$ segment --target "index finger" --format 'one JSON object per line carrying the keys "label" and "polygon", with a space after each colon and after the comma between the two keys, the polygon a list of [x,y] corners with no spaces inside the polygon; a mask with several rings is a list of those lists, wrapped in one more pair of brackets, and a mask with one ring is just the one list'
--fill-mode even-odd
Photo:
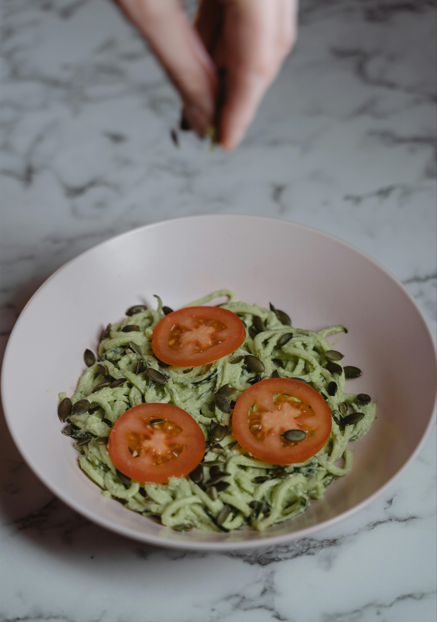
{"label": "index finger", "polygon": [[144,36],[181,96],[192,127],[202,134],[208,127],[214,114],[216,91],[216,78],[214,65],[197,32],[190,23],[179,0],[119,0],[119,4]]}

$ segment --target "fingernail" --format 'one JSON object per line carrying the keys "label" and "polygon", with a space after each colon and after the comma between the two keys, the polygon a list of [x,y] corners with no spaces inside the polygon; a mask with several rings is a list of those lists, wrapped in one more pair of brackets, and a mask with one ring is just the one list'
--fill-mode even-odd
{"label": "fingernail", "polygon": [[191,128],[198,134],[203,137],[209,125],[209,120],[206,114],[201,110],[197,107],[193,105],[186,105],[183,110],[183,115],[186,121]]}

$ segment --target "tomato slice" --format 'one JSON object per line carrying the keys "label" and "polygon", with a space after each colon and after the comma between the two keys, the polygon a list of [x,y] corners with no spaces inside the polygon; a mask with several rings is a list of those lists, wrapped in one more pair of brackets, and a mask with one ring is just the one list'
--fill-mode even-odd
{"label": "tomato slice", "polygon": [[[317,391],[304,383],[292,379],[274,378],[261,381],[244,391],[236,403],[233,414],[233,432],[241,447],[258,459],[275,464],[287,465],[306,461],[319,451],[329,441],[332,425],[331,412],[326,402]],[[289,430],[298,430],[306,432],[306,438],[298,443],[286,440],[280,435]]]}
{"label": "tomato slice", "polygon": [[198,306],[185,308],[171,313],[161,320],[154,329],[152,345],[155,355],[163,362],[174,366],[187,367],[205,365],[221,358],[233,352],[244,343],[246,336],[244,324],[238,316],[230,311],[219,307]]}
{"label": "tomato slice", "polygon": [[158,403],[148,403],[136,406],[128,410],[117,420],[110,433],[108,447],[112,462],[122,473],[136,481],[144,483],[166,483],[172,477],[183,477],[196,468],[204,456],[205,448],[205,440],[202,430],[194,419],[185,411],[173,405]]}

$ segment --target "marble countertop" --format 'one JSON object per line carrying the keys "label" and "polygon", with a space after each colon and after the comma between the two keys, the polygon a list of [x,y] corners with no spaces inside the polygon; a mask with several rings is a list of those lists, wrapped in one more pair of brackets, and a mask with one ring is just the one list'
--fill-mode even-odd
{"label": "marble countertop", "polygon": [[[436,331],[435,95],[435,8],[426,0],[406,2],[366,0],[306,1],[301,2],[299,41],[261,107],[259,114],[243,145],[235,153],[209,152],[206,145],[189,135],[180,136],[179,149],[170,141],[169,130],[178,124],[178,99],[142,40],[122,18],[113,3],[104,0],[5,0],[3,7],[1,141],[1,326],[2,351],[21,308],[45,278],[70,258],[101,241],[130,228],[173,217],[201,213],[242,213],[266,215],[310,225],[346,240],[371,255],[397,276],[414,296]],[[216,554],[183,553],[143,546],[96,527],[54,498],[23,462],[0,418],[0,621],[101,622],[400,622],[435,621],[435,430],[414,465],[380,500],[349,520],[296,543],[247,552]]]}

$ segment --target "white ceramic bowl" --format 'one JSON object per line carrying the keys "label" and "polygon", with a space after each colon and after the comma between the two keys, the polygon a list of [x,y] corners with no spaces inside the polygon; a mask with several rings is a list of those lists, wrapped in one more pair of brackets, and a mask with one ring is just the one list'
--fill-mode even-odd
{"label": "white ceramic bowl", "polygon": [[[2,386],[4,410],[13,438],[29,466],[56,495],[87,518],[118,533],[156,545],[188,549],[240,549],[275,544],[306,536],[353,514],[379,496],[417,456],[432,425],[436,394],[436,356],[430,331],[416,303],[398,281],[373,260],[347,244],[321,232],[287,222],[256,217],[212,215],[180,219],[143,227],[109,240],[80,255],[53,275],[36,293],[22,313],[9,340],[3,365]],[[348,381],[351,391],[370,393],[378,403],[378,417],[367,436],[352,445],[355,457],[352,473],[330,486],[324,500],[313,502],[305,515],[261,533],[250,529],[220,534],[197,531],[175,532],[124,508],[120,503],[102,497],[99,488],[80,471],[71,439],[62,436],[57,413],[57,393],[65,390],[70,395],[84,369],[83,352],[88,347],[95,350],[102,327],[123,317],[126,309],[136,303],[156,304],[152,294],[159,294],[165,303],[174,309],[219,288],[233,288],[241,300],[267,306],[270,301],[291,314],[294,325],[314,330],[338,323],[345,325],[350,334],[333,337],[333,345],[345,354],[345,361],[365,371],[360,379]],[[29,373],[23,374],[23,356]]]}

